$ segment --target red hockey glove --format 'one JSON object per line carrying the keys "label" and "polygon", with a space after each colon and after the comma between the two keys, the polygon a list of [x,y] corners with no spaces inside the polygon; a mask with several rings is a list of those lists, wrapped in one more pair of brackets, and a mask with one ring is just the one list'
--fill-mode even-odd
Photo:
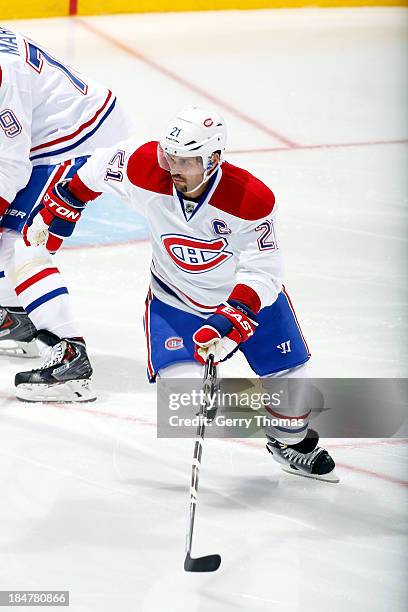
{"label": "red hockey glove", "polygon": [[23,236],[27,246],[38,246],[44,243],[47,250],[53,253],[57,251],[62,244],[64,239],[70,236],[73,232],[76,224],[79,220],[86,204],[75,197],[69,190],[69,180],[64,180],[48,189],[40,204],[33,209],[23,229]]}
{"label": "red hockey glove", "polygon": [[214,314],[207,319],[205,324],[196,331],[193,336],[193,340],[195,343],[195,359],[204,365],[209,354],[213,354],[215,363],[228,359],[238,349],[239,345],[249,339],[254,333],[257,325],[256,316],[248,306],[230,298],[228,302],[219,306]]}

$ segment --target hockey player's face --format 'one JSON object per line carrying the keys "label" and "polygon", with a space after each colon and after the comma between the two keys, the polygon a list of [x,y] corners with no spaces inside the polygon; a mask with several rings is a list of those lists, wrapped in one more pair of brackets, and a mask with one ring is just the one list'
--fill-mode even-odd
{"label": "hockey player's face", "polygon": [[202,182],[204,171],[203,165],[201,157],[189,157],[185,158],[176,156],[166,155],[172,177],[173,182],[177,190],[181,192],[190,192]]}

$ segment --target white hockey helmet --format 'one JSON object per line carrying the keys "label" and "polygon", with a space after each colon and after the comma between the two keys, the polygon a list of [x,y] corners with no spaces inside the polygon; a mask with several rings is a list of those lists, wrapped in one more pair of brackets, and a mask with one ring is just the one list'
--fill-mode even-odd
{"label": "white hockey helmet", "polygon": [[221,116],[215,111],[199,108],[195,106],[189,106],[177,113],[168,123],[162,134],[158,148],[158,157],[159,165],[166,170],[170,170],[169,158],[195,158],[200,157],[202,161],[203,180],[196,188],[208,180],[218,166],[212,169],[213,163],[212,154],[220,151],[220,165],[222,162],[225,149],[227,134],[225,122]]}

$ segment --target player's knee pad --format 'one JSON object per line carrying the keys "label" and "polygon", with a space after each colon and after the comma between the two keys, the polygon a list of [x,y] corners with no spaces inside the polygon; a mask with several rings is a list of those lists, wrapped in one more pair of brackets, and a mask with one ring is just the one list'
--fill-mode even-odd
{"label": "player's knee pad", "polygon": [[49,266],[52,264],[52,257],[45,248],[44,246],[34,247],[27,247],[24,242],[23,238],[17,234],[17,238],[14,242],[14,257],[8,264],[8,269],[5,270],[11,281],[16,284]]}

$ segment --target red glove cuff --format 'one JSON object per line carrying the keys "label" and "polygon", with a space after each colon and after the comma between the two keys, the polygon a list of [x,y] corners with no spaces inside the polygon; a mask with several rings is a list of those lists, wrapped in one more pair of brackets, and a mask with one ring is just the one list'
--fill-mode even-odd
{"label": "red glove cuff", "polygon": [[50,253],[54,253],[59,250],[63,242],[63,239],[57,236],[50,233],[49,234],[46,244],[46,248]]}
{"label": "red glove cuff", "polygon": [[102,192],[95,192],[86,186],[82,181],[77,174],[72,178],[69,184],[69,189],[73,196],[79,200],[83,202],[87,202],[95,199],[100,196]]}
{"label": "red glove cuff", "polygon": [[243,284],[237,284],[228,298],[228,300],[234,300],[238,301],[247,306],[256,314],[258,313],[261,308],[261,300],[256,291],[247,285]]}

